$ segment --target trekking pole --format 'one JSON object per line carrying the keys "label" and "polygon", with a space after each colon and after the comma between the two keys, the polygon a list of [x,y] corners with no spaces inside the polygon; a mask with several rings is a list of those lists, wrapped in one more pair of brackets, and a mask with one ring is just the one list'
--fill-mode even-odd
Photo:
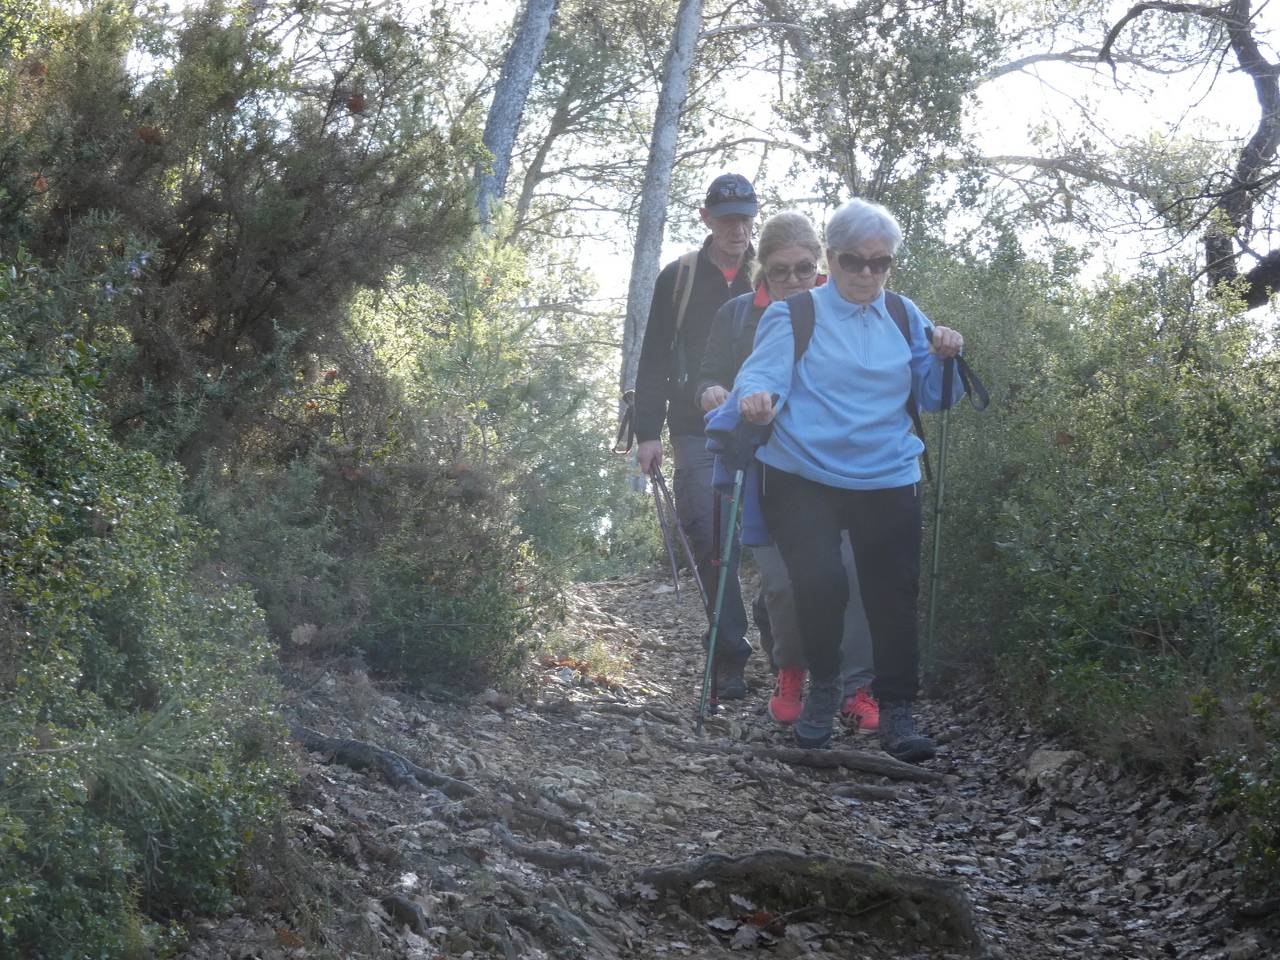
{"label": "trekking pole", "polygon": [[[669,560],[675,595],[679,599],[680,591],[678,564],[671,529],[673,518],[668,516],[664,511],[658,484],[655,481],[652,485],[655,508],[663,538],[664,544]],[[657,473],[658,478],[662,475]]]}
{"label": "trekking pole", "polygon": [[679,519],[674,500],[661,471],[655,471],[651,476],[660,491],[666,503],[672,526],[682,547],[685,558],[701,597],[704,608],[709,610],[710,602],[706,588],[701,578],[693,551]]}
{"label": "trekking pole", "polygon": [[[713,667],[717,635],[735,538],[735,531],[741,502],[745,471],[740,469],[735,472],[733,495],[730,510],[727,536],[723,537],[723,547],[718,553],[718,582],[715,602],[712,614],[705,667],[696,726],[697,735],[701,735],[707,711],[708,695],[712,687]],[[717,493],[715,516],[718,528],[720,513],[720,501]]]}
{"label": "trekking pole", "polygon": [[941,532],[947,456],[948,425],[954,382],[955,358],[948,358],[945,362],[943,378],[942,399],[943,404],[940,428],[938,468],[934,487],[935,491],[933,525],[933,543],[924,651],[926,661],[931,655],[934,643],[940,558]]}

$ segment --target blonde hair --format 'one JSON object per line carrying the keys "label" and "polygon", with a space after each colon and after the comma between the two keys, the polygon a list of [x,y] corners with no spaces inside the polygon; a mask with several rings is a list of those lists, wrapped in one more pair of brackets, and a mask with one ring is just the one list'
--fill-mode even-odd
{"label": "blonde hair", "polygon": [[800,247],[812,253],[816,265],[821,259],[822,247],[817,231],[811,220],[804,213],[794,210],[786,210],[778,213],[766,220],[762,227],[756,251],[756,260],[752,269],[752,283],[754,287],[765,281],[765,264],[771,255],[780,250],[795,246]]}

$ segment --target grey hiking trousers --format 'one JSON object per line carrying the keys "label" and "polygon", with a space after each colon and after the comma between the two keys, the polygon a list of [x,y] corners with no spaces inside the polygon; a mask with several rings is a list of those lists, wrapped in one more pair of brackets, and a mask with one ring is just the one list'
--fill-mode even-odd
{"label": "grey hiking trousers", "polygon": [[[753,556],[761,575],[761,586],[773,638],[772,659],[775,667],[780,668],[804,665],[805,659],[790,578],[777,546],[752,547]],[[844,612],[844,629],[841,646],[841,672],[844,696],[853,695],[860,688],[870,686],[874,678],[874,663],[870,631],[860,592],[852,549],[847,531],[842,538],[842,555],[849,582],[849,599]]]}

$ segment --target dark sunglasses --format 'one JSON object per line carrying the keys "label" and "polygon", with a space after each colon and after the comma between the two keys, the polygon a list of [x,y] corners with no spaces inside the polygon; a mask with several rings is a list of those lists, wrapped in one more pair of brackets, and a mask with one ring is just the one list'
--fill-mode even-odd
{"label": "dark sunglasses", "polygon": [[858,274],[868,267],[872,273],[878,275],[887,273],[893,264],[893,257],[888,255],[871,258],[865,258],[849,252],[842,252],[836,255],[836,260],[841,269],[847,272]]}
{"label": "dark sunglasses", "polygon": [[817,271],[817,265],[809,261],[803,261],[793,265],[780,264],[767,268],[765,277],[774,282],[783,282],[793,276],[798,280],[806,280],[814,276]]}

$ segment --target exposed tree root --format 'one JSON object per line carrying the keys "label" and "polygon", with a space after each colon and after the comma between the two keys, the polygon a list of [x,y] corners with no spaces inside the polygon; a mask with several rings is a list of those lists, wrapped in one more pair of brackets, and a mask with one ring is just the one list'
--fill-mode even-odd
{"label": "exposed tree root", "polygon": [[498,823],[493,825],[492,832],[506,848],[518,857],[534,864],[555,870],[578,869],[588,872],[606,873],[612,869],[612,865],[601,858],[579,851],[551,849],[522,842],[516,839],[504,825]]}
{"label": "exposed tree root", "polygon": [[784,763],[826,769],[845,768],[901,780],[926,783],[942,782],[943,776],[939,773],[896,760],[886,754],[852,750],[810,749],[779,747],[755,747],[661,738],[665,744],[684,751],[778,760]]}
{"label": "exposed tree root", "polygon": [[779,781],[803,789],[812,789],[812,783],[797,775],[784,770],[774,770],[765,768],[745,757],[737,757],[730,762],[733,769],[752,779],[760,781],[769,780]]}
{"label": "exposed tree root", "polygon": [[513,814],[542,826],[550,825],[571,836],[581,836],[583,832],[575,823],[565,817],[518,800],[513,800],[510,804]]}
{"label": "exposed tree root", "polygon": [[644,704],[634,705],[605,701],[599,701],[583,705],[588,709],[595,710],[599,712],[631,717],[651,716],[667,724],[679,726],[682,721],[680,717],[673,709]]}
{"label": "exposed tree root", "polygon": [[743,889],[753,898],[781,906],[821,903],[820,910],[856,929],[876,923],[875,913],[887,912],[914,925],[921,941],[948,942],[980,952],[985,944],[963,887],[949,880],[891,872],[878,865],[767,848],[736,857],[712,854],[681,863],[646,869],[637,879],[668,893],[683,896],[702,881],[711,881],[726,892]]}
{"label": "exposed tree root", "polygon": [[420,790],[424,786],[438,789],[447,796],[455,799],[477,796],[481,793],[477,787],[420,766],[399,754],[361,741],[329,737],[295,723],[290,725],[291,736],[308,751],[332,754],[335,761],[353,769],[376,769],[396,788],[412,787]]}
{"label": "exposed tree root", "polygon": [[897,802],[902,799],[901,793],[892,787],[854,782],[831,785],[828,792],[835,797],[848,797],[870,801],[884,801]]}

